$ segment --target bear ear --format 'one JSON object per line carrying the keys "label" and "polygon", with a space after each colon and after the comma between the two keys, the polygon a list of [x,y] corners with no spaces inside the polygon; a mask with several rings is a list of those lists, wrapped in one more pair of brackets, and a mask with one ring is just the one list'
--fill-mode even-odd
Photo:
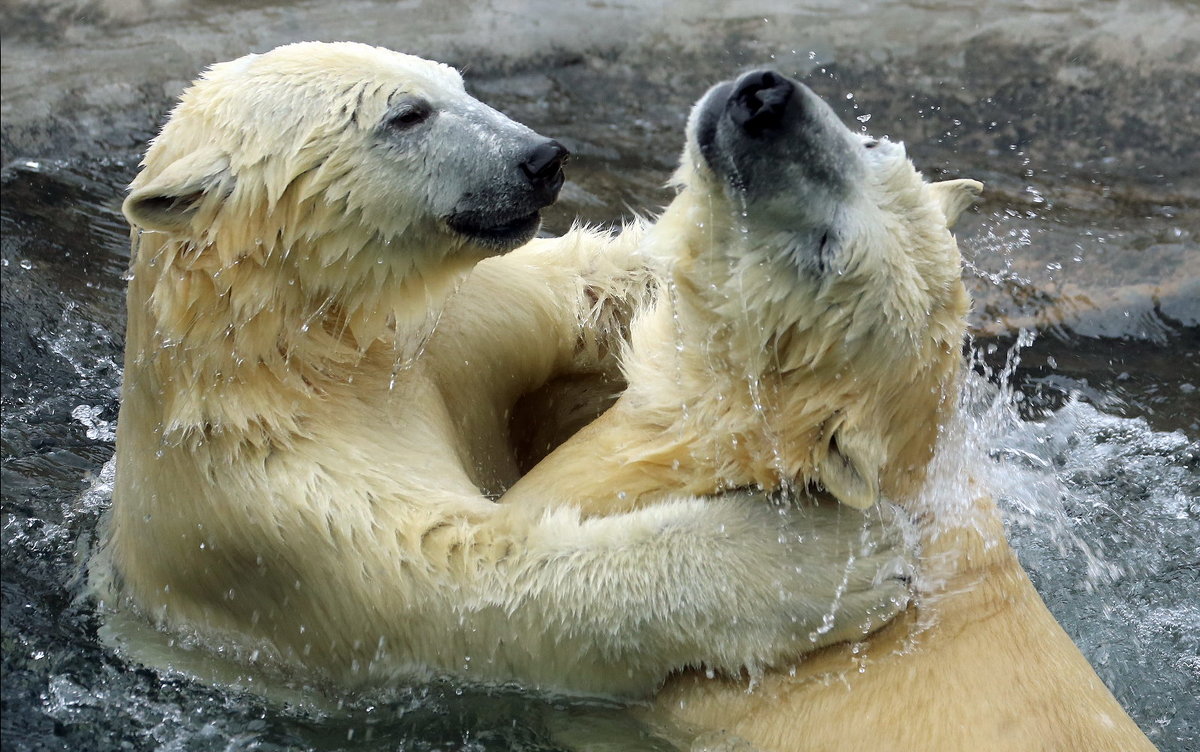
{"label": "bear ear", "polygon": [[820,484],[841,503],[859,509],[870,508],[879,498],[880,477],[883,465],[884,452],[878,442],[868,437],[859,437],[841,428],[831,438],[828,451],[817,467]]}
{"label": "bear ear", "polygon": [[948,228],[952,228],[963,211],[973,203],[975,199],[982,193],[983,184],[978,181],[967,179],[957,179],[933,183],[929,185],[929,189],[942,208]]}
{"label": "bear ear", "polygon": [[173,162],[144,185],[138,185],[136,179],[132,191],[123,204],[122,209],[129,223],[145,229],[166,232],[179,231],[186,227],[205,199],[213,197],[223,200],[233,189],[228,156],[215,148],[203,148]]}

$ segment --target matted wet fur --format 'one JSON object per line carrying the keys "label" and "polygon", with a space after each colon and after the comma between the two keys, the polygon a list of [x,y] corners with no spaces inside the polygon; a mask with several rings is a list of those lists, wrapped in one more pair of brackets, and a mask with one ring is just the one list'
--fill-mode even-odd
{"label": "matted wet fur", "polygon": [[[561,148],[466,95],[456,70],[363,44],[295,44],[215,66],[189,89],[150,148],[124,207],[134,228],[125,373],[117,436],[115,498],[94,572],[104,597],[129,602],[167,628],[191,630],[221,649],[343,686],[446,673],[469,681],[509,681],[573,692],[645,695],[679,667],[706,665],[732,674],[776,662],[858,622],[905,591],[902,581],[885,579],[900,540],[884,525],[843,528],[836,512],[792,515],[734,498],[690,498],[593,519],[565,506],[542,513],[493,501],[522,469],[509,434],[514,404],[553,380],[608,372],[629,312],[648,284],[635,227],[615,237],[585,231],[527,243],[561,184]],[[845,568],[865,535],[878,544]],[[520,430],[533,445],[547,432]]]}
{"label": "matted wet fur", "polygon": [[567,503],[596,519],[633,509],[652,509],[674,493],[711,494],[749,485],[866,509],[868,515],[894,503],[920,536],[914,601],[900,617],[873,634],[779,666],[753,683],[695,672],[678,675],[660,694],[647,714],[707,729],[692,749],[813,750],[1127,750],[1152,748],[1043,605],[1008,545],[993,500],[965,479],[951,485],[961,493],[949,500],[922,492],[935,446],[954,409],[968,299],[962,283],[960,253],[948,229],[983,186],[972,180],[925,183],[899,145],[849,130],[811,90],[772,71],[757,71],[714,87],[694,108],[677,180],[679,194],[644,240],[645,251],[666,269],[666,291],[652,308],[635,319],[623,365],[630,385],[613,408],[550,455],[503,498],[520,505]]}

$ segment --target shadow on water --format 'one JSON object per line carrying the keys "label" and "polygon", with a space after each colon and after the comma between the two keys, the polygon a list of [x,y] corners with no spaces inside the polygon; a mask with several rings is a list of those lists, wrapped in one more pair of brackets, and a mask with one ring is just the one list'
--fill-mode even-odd
{"label": "shadow on water", "polygon": [[968,261],[976,369],[968,409],[1022,561],[1050,607],[1130,713],[1161,749],[1180,752],[1200,747],[1200,557],[1200,178],[1194,160],[1200,30],[1186,4],[1165,2],[1081,10],[1066,2],[1000,2],[981,10],[881,1],[844,9],[836,2],[754,15],[735,3],[696,2],[682,10],[647,1],[565,10],[556,2],[351,3],[347,9],[315,2],[171,5],[66,1],[5,3],[2,251],[3,573],[0,627],[4,677],[0,724],[6,749],[517,750],[674,748],[612,706],[426,683],[332,709],[269,703],[248,692],[139,668],[101,644],[95,605],[83,595],[80,568],[107,500],[104,468],[111,455],[120,378],[128,234],[118,206],[143,144],[187,78],[206,63],[300,38],[357,38],[457,63],[477,95],[568,145],[575,155],[562,200],[548,219],[549,230],[563,231],[576,219],[606,223],[662,205],[689,106],[708,84],[752,63],[771,61],[837,103],[843,116],[906,141],[917,165],[933,177],[968,175],[988,183],[986,199],[958,229]]}

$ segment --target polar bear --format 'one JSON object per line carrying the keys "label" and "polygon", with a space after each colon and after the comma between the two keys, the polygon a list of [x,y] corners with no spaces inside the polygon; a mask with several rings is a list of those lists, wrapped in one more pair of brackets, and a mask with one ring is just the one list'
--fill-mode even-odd
{"label": "polar bear", "polygon": [[949,228],[983,187],[973,180],[926,183],[907,159],[903,145],[852,131],[808,87],[770,70],[757,70],[710,89],[691,114],[675,199],[644,240],[645,251],[666,268],[665,294],[635,320],[623,362],[628,388],[609,411],[552,453],[509,491],[504,503],[528,505],[568,503],[594,518],[654,507],[666,493],[711,494],[738,487],[807,490],[819,506],[833,500],[866,510],[894,502],[915,525],[919,539],[915,602],[902,616],[856,644],[830,647],[767,673],[749,693],[743,680],[692,673],[676,676],[657,697],[650,713],[712,731],[692,748],[730,749],[745,741],[762,750],[1117,750],[1152,749],[1043,605],[1009,547],[993,501],[966,482],[950,503],[921,493],[936,441],[954,412],[968,299],[961,278],[961,257]]}
{"label": "polar bear", "polygon": [[129,603],[169,628],[191,630],[224,649],[343,687],[431,674],[584,693],[644,696],[680,667],[703,666],[733,674],[824,644],[902,601],[908,589],[894,564],[903,543],[889,527],[870,520],[850,528],[834,510],[798,516],[730,498],[681,497],[653,508],[589,519],[568,507],[541,513],[495,500],[520,474],[510,415],[522,397],[557,379],[604,374],[630,309],[650,277],[635,253],[637,230],[614,237],[577,230],[560,239],[534,239],[541,211],[560,190],[565,149],[466,95],[459,73],[443,65],[365,45],[305,43],[213,66],[186,92],[150,148],[123,208],[134,229],[125,374],[117,435],[115,490],[96,578],[106,597]]}

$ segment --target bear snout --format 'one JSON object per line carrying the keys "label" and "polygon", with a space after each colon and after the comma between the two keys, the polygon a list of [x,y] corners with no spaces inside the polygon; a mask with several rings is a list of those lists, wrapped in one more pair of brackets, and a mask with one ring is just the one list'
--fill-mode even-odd
{"label": "bear snout", "polygon": [[729,101],[729,112],[732,120],[751,136],[757,136],[768,130],[778,129],[782,123],[788,103],[795,89],[795,84],[783,75],[768,69],[760,69],[742,75],[736,82]]}
{"label": "bear snout", "polygon": [[545,197],[548,203],[556,197],[564,182],[563,166],[569,157],[569,151],[555,140],[547,139],[534,146],[519,165],[535,192]]}

